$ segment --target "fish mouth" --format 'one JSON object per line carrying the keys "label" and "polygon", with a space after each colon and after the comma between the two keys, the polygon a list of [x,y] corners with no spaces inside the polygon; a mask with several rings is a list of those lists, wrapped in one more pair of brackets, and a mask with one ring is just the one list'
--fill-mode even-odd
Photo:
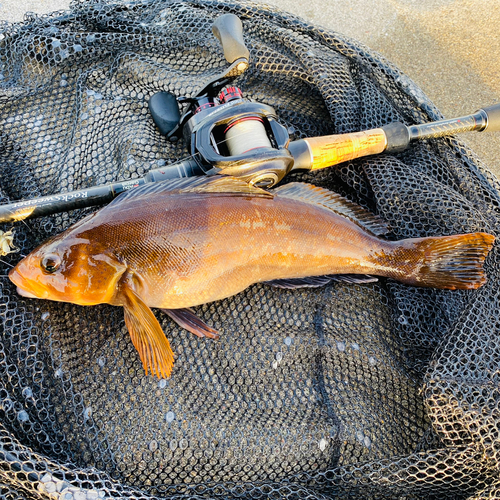
{"label": "fish mouth", "polygon": [[36,294],[32,286],[30,286],[30,281],[26,280],[14,267],[9,273],[9,278],[17,287],[17,293],[22,296],[28,298],[45,298],[47,295],[47,291],[42,291],[45,293]]}
{"label": "fish mouth", "polygon": [[28,298],[40,298],[40,297],[18,286],[17,287],[17,293],[22,296]]}
{"label": "fish mouth", "polygon": [[10,270],[8,275],[11,282],[13,282],[18,288],[21,286],[23,279],[19,272],[17,270],[17,265],[16,267]]}

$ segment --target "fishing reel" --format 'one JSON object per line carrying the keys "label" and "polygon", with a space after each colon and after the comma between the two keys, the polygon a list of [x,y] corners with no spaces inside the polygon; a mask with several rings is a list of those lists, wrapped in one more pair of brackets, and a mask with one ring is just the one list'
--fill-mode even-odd
{"label": "fishing reel", "polygon": [[[194,162],[191,166],[195,173],[199,170],[198,175],[216,173],[238,177],[253,185],[260,187],[271,187],[277,183],[291,170],[294,160],[287,148],[290,139],[287,129],[278,123],[275,110],[270,106],[245,99],[240,89],[234,86],[228,86],[233,79],[240,75],[248,68],[249,52],[243,42],[241,20],[231,13],[218,17],[213,26],[213,32],[222,45],[226,59],[231,65],[226,71],[216,76],[194,97],[177,97],[168,92],[158,92],[149,99],[148,105],[153,119],[161,134],[174,142],[183,137]],[[181,117],[179,104],[188,104],[187,110]]]}

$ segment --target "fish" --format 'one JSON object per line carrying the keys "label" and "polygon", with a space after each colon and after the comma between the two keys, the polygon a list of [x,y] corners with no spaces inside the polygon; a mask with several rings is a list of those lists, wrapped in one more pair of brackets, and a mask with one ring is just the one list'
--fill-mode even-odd
{"label": "fish", "polygon": [[483,265],[496,237],[484,232],[457,235],[416,238],[393,241],[384,238],[389,229],[381,218],[341,196],[326,189],[305,183],[293,182],[268,191],[255,187],[235,178],[223,176],[207,176],[145,185],[120,195],[108,205],[88,216],[36,248],[10,271],[9,277],[23,297],[69,302],[86,306],[105,304],[123,307],[125,323],[145,371],[164,379],[171,376],[174,360],[172,348],[151,308],[161,309],[181,326],[201,337],[217,339],[219,333],[195,315],[192,307],[233,296],[256,282],[289,289],[322,286],[332,281],[369,282],[384,276],[408,285],[449,289],[475,289],[487,282]]}

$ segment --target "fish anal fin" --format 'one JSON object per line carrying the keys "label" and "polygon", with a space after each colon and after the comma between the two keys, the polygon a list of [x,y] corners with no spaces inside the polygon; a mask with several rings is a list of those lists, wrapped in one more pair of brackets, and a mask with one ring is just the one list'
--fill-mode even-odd
{"label": "fish anal fin", "polygon": [[367,275],[343,275],[339,274],[337,275],[326,275],[301,278],[279,279],[265,282],[263,283],[274,287],[286,289],[309,288],[314,288],[324,286],[330,283],[337,282],[341,282],[353,284],[368,283],[379,281],[376,277]]}
{"label": "fish anal fin", "polygon": [[379,236],[386,234],[390,231],[388,224],[379,217],[353,202],[338,194],[320,187],[305,183],[294,182],[279,187],[273,190],[275,196],[284,197],[289,198],[323,207],[347,218],[374,235]]}
{"label": "fish anal fin", "polygon": [[106,207],[108,207],[134,200],[140,200],[141,198],[166,194],[193,193],[198,193],[225,194],[235,196],[243,196],[273,198],[273,194],[260,188],[255,187],[240,179],[234,177],[222,175],[209,176],[185,178],[168,180],[156,183],[149,183],[133,189],[121,194]]}
{"label": "fish anal fin", "polygon": [[166,378],[170,377],[172,371],[174,360],[174,356],[170,344],[163,331],[158,321],[150,309],[136,293],[129,286],[122,286],[122,292],[125,299],[124,308],[124,317],[132,342],[138,352],[147,376],[149,371],[159,378]]}
{"label": "fish anal fin", "polygon": [[160,309],[165,313],[180,326],[199,337],[206,337],[214,339],[219,339],[219,333],[201,320],[191,309],[185,308],[179,309]]}

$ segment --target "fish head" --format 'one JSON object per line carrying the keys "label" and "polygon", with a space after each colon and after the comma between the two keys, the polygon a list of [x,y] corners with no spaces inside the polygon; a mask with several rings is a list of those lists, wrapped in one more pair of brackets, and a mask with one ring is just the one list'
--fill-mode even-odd
{"label": "fish head", "polygon": [[9,273],[10,280],[17,286],[17,290],[20,295],[31,298],[38,298],[73,303],[83,305],[92,305],[111,302],[115,294],[118,281],[126,270],[126,266],[120,262],[118,258],[105,250],[98,242],[92,241],[80,235],[70,235],[65,238],[63,233],[38,247],[16,265]]}

